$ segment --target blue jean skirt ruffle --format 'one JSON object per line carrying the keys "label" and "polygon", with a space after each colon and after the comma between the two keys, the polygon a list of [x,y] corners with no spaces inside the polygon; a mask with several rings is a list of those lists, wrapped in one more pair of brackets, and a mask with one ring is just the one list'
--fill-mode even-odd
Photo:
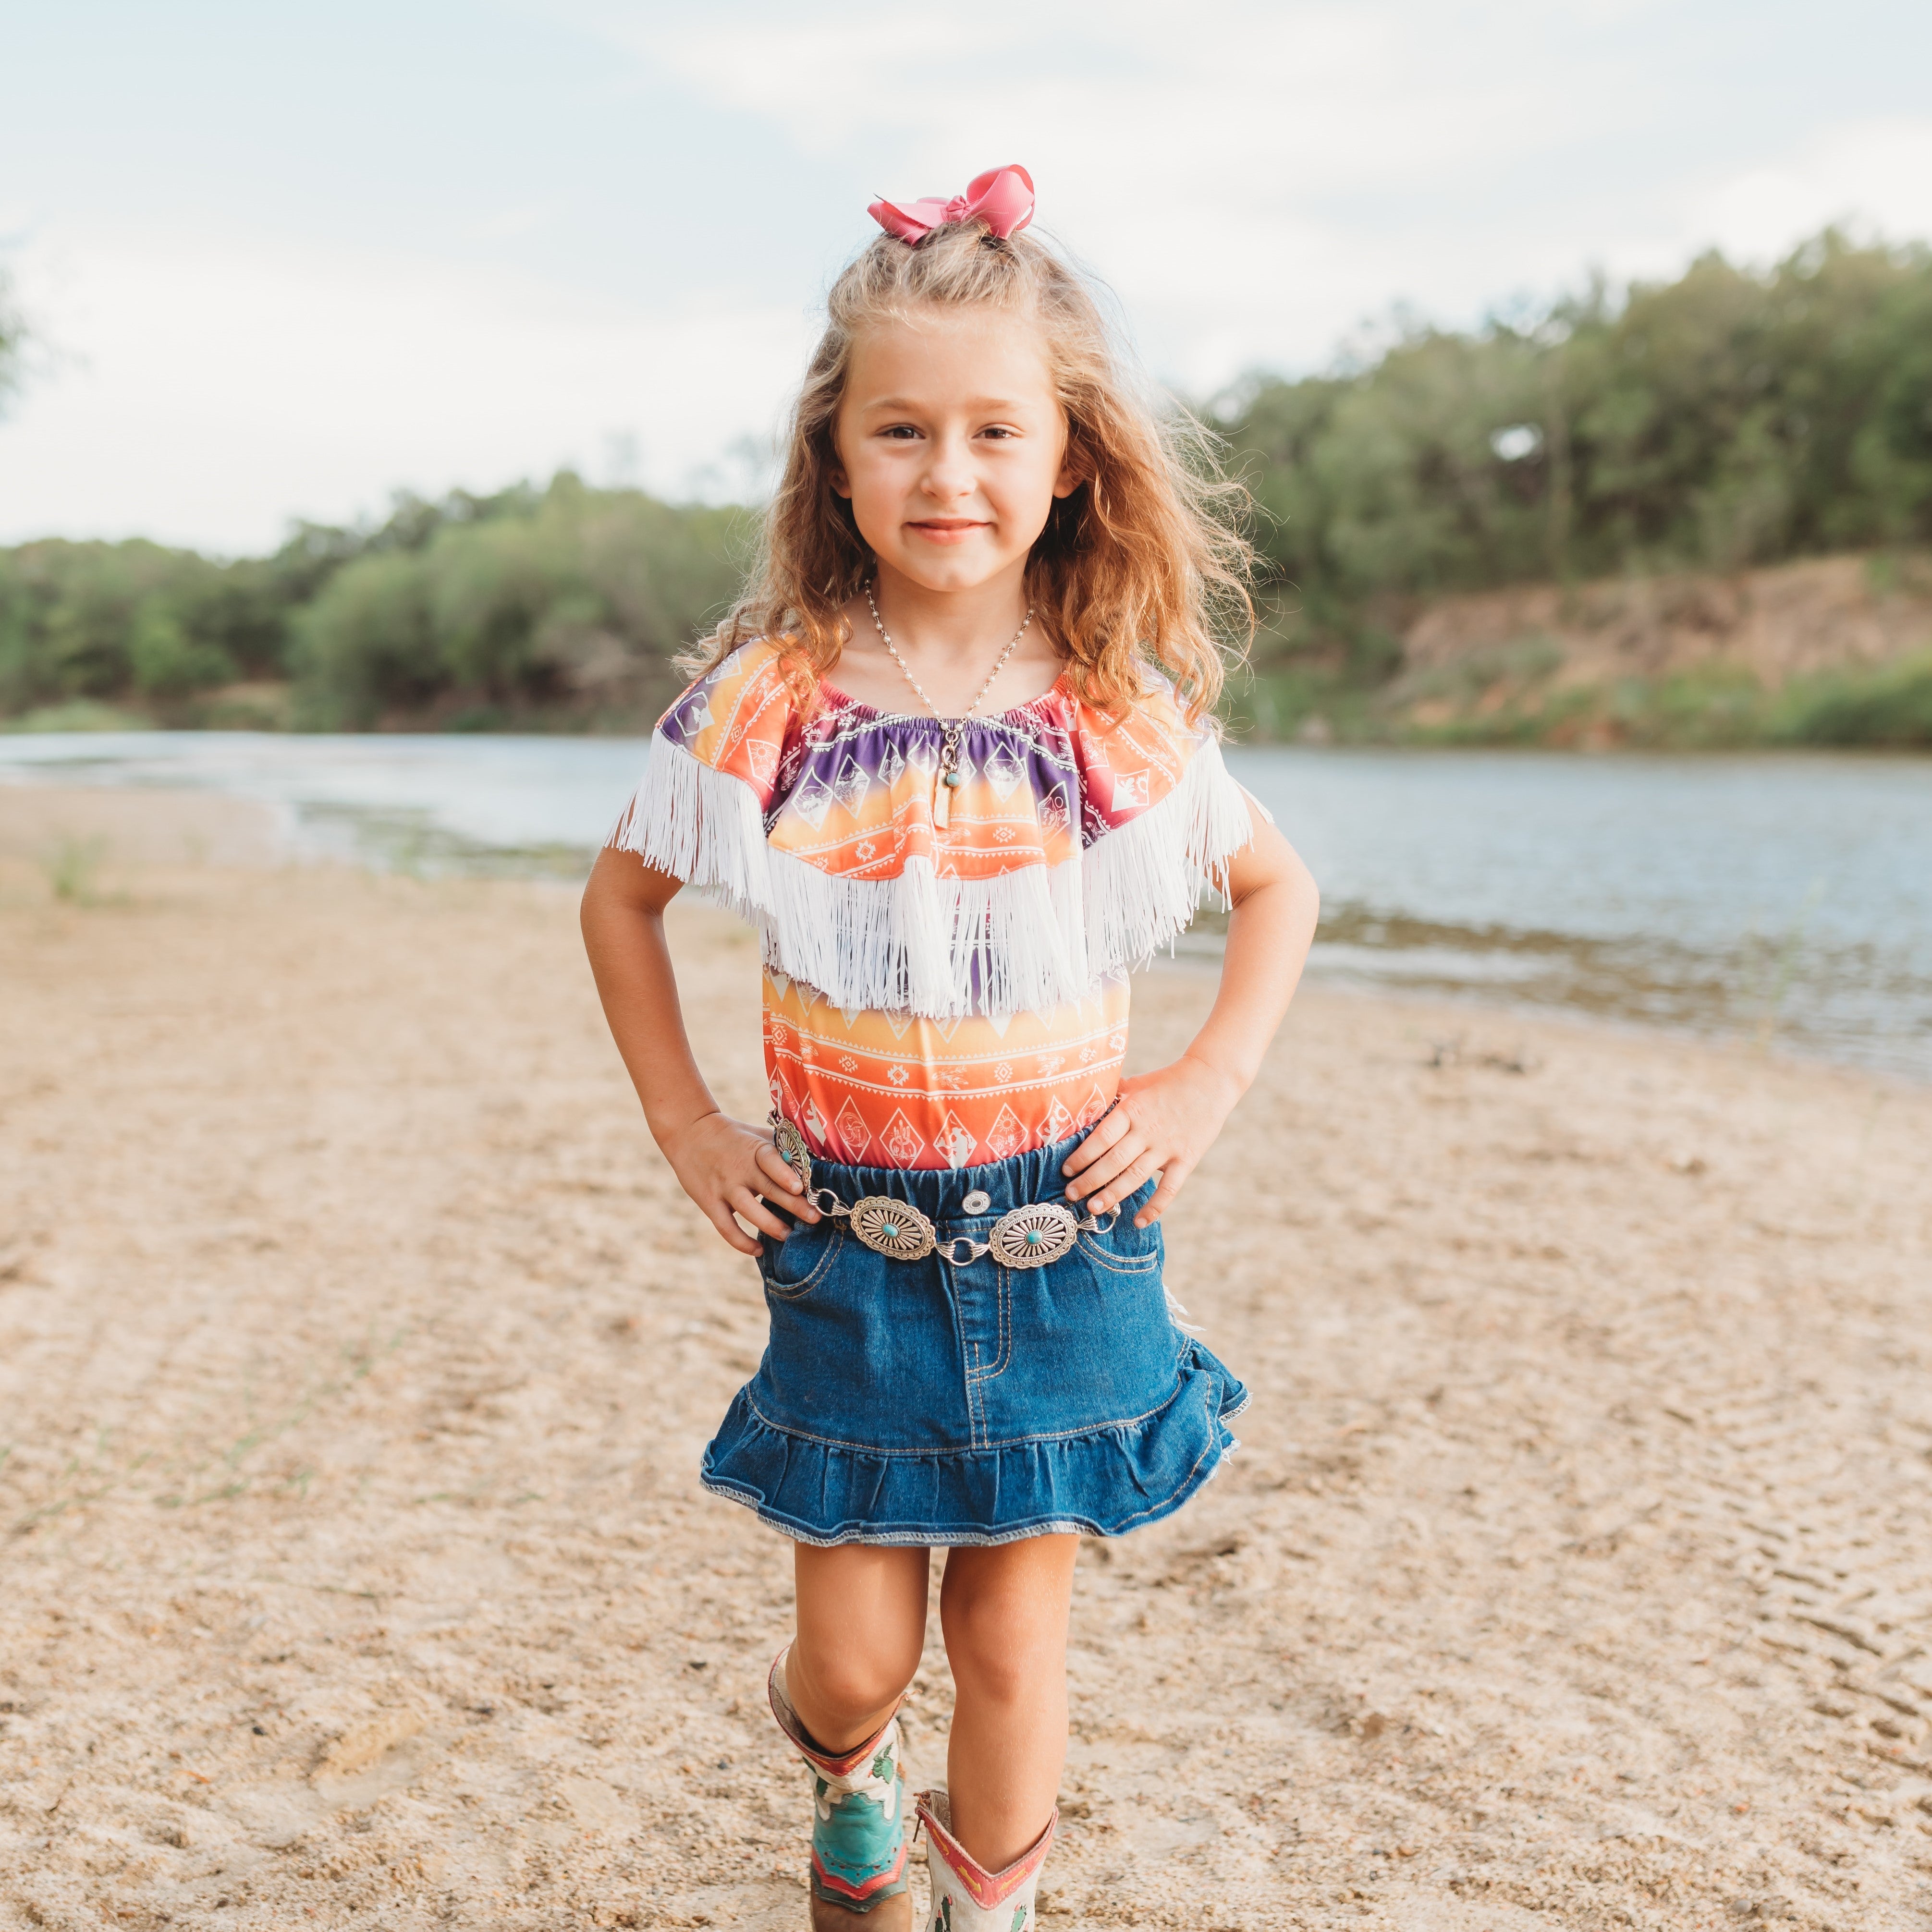
{"label": "blue jean skirt ruffle", "polygon": [[[815,1160],[813,1179],[849,1204],[869,1194],[910,1202],[937,1226],[941,1252],[910,1263],[879,1256],[831,1216],[764,1244],[760,1264],[771,1327],[759,1370],[736,1396],[703,1460],[702,1480],[795,1539],[816,1544],[986,1545],[1056,1531],[1114,1536],[1169,1515],[1197,1491],[1236,1444],[1227,1424],[1247,1403],[1247,1391],[1213,1354],[1173,1324],[1162,1280],[1162,1233],[1131,1225],[1152,1184],[1129,1199],[1107,1234],[1083,1233],[1068,1254],[1041,1268],[1008,1269],[990,1255],[962,1266],[941,1258],[957,1235],[984,1241],[995,1221],[1014,1206],[1059,1198],[1071,1140],[993,1165],[950,1171],[864,1168]],[[968,1216],[960,1204],[975,1190],[990,1197],[983,1213]]]}

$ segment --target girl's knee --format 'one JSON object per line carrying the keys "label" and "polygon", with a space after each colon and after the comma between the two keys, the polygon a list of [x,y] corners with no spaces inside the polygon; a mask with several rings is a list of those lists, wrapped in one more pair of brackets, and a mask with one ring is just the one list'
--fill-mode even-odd
{"label": "girl's knee", "polygon": [[957,1646],[948,1642],[948,1660],[961,1695],[996,1706],[1015,1706],[1032,1703],[1050,1690],[1065,1670],[1063,1660],[1057,1649],[1017,1652],[993,1646]]}
{"label": "girl's knee", "polygon": [[942,1605],[942,1622],[948,1659],[957,1682],[977,1696],[999,1702],[1016,1702],[1037,1696],[1065,1671],[1065,1612],[1029,1600],[1015,1600],[996,1592],[974,1592]]}
{"label": "girl's knee", "polygon": [[793,1647],[787,1666],[787,1683],[795,1700],[801,1690],[813,1706],[836,1714],[843,1720],[856,1721],[881,1711],[897,1700],[909,1684],[920,1661],[916,1652],[908,1658],[897,1654],[891,1646],[864,1647],[846,1644],[807,1646],[802,1640]]}

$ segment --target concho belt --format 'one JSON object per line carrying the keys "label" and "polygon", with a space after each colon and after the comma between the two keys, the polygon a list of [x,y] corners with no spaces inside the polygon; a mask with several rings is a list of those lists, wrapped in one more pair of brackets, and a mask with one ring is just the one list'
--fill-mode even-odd
{"label": "concho belt", "polygon": [[[849,1220],[852,1232],[864,1245],[890,1259],[915,1262],[937,1251],[952,1266],[966,1266],[990,1252],[1003,1266],[1023,1270],[1047,1265],[1071,1252],[1080,1232],[1105,1233],[1116,1216],[1080,1213],[1064,1201],[1042,1202],[1014,1208],[1000,1217],[983,1244],[963,1234],[942,1244],[933,1221],[913,1204],[888,1196],[867,1196],[847,1206],[831,1188],[813,1186],[812,1157],[803,1134],[789,1121],[774,1114],[771,1121],[776,1148],[804,1185],[805,1197],[822,1214]],[[990,1198],[976,1191],[966,1196],[963,1205],[969,1214],[990,1207]]]}

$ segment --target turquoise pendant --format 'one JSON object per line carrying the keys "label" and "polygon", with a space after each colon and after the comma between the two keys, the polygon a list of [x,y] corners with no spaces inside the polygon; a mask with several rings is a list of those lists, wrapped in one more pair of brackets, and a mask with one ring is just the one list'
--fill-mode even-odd
{"label": "turquoise pendant", "polygon": [[964,774],[957,770],[950,770],[945,775],[944,782],[949,788],[957,788],[964,783]]}

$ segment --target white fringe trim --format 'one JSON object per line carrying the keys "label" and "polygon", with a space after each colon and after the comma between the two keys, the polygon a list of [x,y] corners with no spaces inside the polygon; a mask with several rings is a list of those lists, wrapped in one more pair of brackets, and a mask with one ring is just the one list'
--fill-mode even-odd
{"label": "white fringe trim", "polygon": [[1138,968],[1162,946],[1169,946],[1194,917],[1203,879],[1226,898],[1227,862],[1253,838],[1246,794],[1226,771],[1218,746],[1210,740],[1200,746],[1178,786],[1157,805],[1103,837],[1084,853],[1086,947],[1094,972]]}
{"label": "white fringe trim", "polygon": [[1167,797],[1060,866],[1027,866],[984,881],[937,877],[930,860],[913,858],[894,879],[840,878],[768,845],[756,796],[740,780],[716,772],[668,740],[659,740],[642,783],[607,842],[715,896],[762,929],[767,964],[816,988],[841,1008],[907,1012],[933,1018],[1047,1010],[1087,998],[1102,976],[1143,965],[1191,922],[1203,880],[1225,894],[1227,862],[1253,836],[1248,796],[1227,772],[1217,745],[1203,743]]}
{"label": "white fringe trim", "polygon": [[651,866],[710,894],[739,916],[762,927],[768,923],[773,910],[769,858],[762,812],[756,794],[741,780],[708,766],[669,740],[655,736],[644,777],[605,840],[607,846],[637,854]]}
{"label": "white fringe trim", "polygon": [[777,912],[766,929],[766,959],[775,968],[827,993],[837,1006],[906,1012],[933,1018],[1047,1010],[1090,994],[1097,974],[1085,969],[1080,946],[1080,863],[1027,866],[984,881],[936,877],[930,859],[912,857],[895,879],[861,881],[833,877],[780,851],[769,854]]}

